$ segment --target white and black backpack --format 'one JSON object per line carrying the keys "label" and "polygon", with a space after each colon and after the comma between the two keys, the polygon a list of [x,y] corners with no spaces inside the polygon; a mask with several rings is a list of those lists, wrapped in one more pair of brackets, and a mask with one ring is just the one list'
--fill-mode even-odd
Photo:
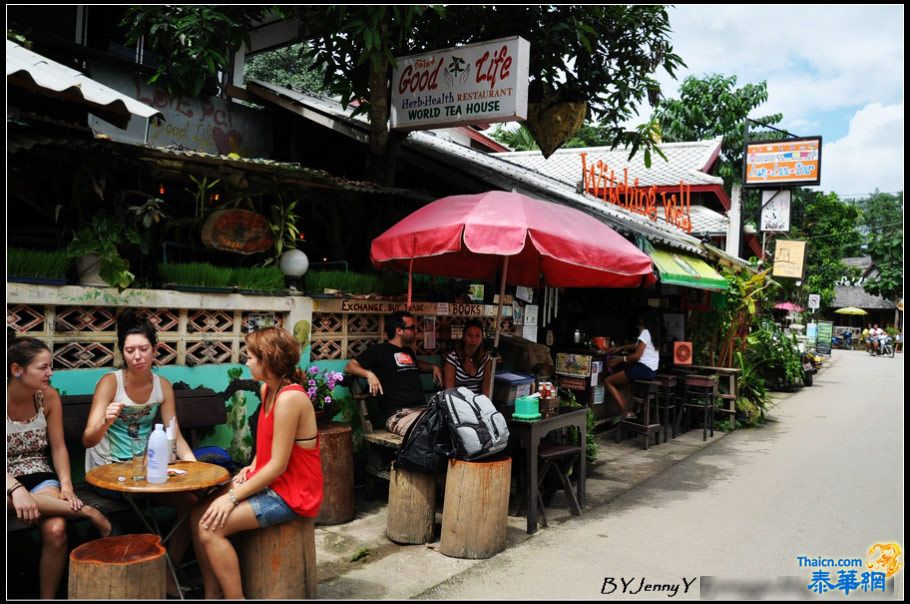
{"label": "white and black backpack", "polygon": [[440,391],[435,395],[432,403],[440,407],[443,411],[448,423],[455,449],[455,457],[464,460],[475,460],[496,454],[504,450],[508,444],[509,434],[505,419],[489,398],[481,394],[476,394],[464,387]]}

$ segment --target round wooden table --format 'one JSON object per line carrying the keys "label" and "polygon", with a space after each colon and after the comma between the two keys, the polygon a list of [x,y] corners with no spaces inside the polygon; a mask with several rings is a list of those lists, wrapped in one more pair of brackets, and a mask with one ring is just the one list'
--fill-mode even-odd
{"label": "round wooden table", "polygon": [[[155,519],[154,513],[150,513],[151,523],[144,515],[135,501],[133,497],[180,492],[203,491],[202,498],[210,490],[229,481],[231,476],[226,469],[218,465],[195,461],[180,461],[168,465],[168,469],[184,470],[185,474],[169,475],[164,483],[150,483],[146,480],[132,480],[131,461],[111,463],[91,469],[85,475],[86,481],[93,486],[121,493],[149,530],[162,538],[162,544],[166,544],[177,529],[186,519],[188,515],[178,519],[171,530],[167,535],[163,535]],[[180,585],[175,564],[168,554],[166,559],[169,570],[179,590]],[[183,599],[182,589],[179,596]]]}
{"label": "round wooden table", "polygon": [[182,470],[187,473],[173,476],[169,474],[167,480],[162,483],[150,483],[146,480],[133,480],[131,474],[131,461],[108,464],[91,469],[85,475],[86,482],[94,486],[127,494],[155,494],[201,490],[227,483],[230,478],[229,471],[218,465],[195,461],[180,461],[168,465],[168,469]]}

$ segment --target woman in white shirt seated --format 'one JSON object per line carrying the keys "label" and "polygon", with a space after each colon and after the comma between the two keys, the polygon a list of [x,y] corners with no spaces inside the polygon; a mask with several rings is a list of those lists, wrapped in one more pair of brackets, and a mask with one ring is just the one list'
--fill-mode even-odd
{"label": "woman in white shirt seated", "polygon": [[645,320],[643,316],[636,317],[635,325],[639,332],[636,342],[611,349],[611,354],[615,355],[609,360],[609,366],[614,369],[613,373],[604,381],[604,385],[616,401],[620,411],[620,418],[630,418],[635,417],[635,412],[630,409],[618,386],[636,381],[649,381],[655,379],[659,363],[659,355],[653,344],[650,332],[645,325]]}

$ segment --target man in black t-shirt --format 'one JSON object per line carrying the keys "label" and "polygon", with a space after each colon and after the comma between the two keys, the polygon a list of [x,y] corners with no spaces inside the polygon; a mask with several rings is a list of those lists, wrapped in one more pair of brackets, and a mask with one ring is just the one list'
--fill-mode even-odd
{"label": "man in black t-shirt", "polygon": [[385,326],[388,341],[371,347],[349,362],[343,372],[367,379],[371,395],[377,396],[388,430],[403,436],[425,406],[425,398],[419,373],[432,371],[434,380],[438,384],[442,383],[442,368],[418,359],[413,348],[416,337],[416,321],[409,312],[398,311],[386,317]]}

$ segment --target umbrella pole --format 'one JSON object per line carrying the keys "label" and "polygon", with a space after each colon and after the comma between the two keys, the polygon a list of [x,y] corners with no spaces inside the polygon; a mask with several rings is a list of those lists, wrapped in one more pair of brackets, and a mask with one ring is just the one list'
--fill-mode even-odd
{"label": "umbrella pole", "polygon": [[495,382],[495,374],[497,362],[500,334],[501,318],[508,267],[509,257],[504,256],[499,295],[499,302],[497,309],[495,328],[494,343],[492,353],[491,373]]}

